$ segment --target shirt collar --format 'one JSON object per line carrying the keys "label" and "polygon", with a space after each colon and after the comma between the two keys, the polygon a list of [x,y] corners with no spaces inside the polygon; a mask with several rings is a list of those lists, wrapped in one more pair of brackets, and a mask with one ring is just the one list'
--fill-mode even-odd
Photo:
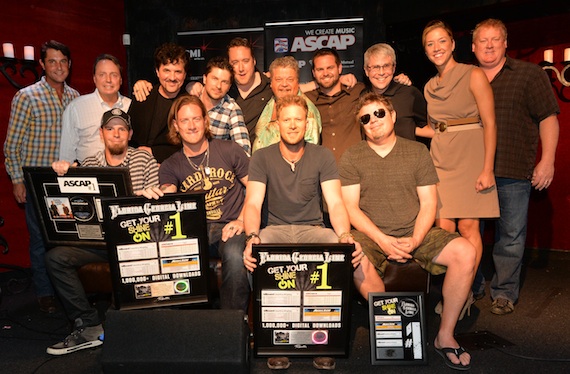
{"label": "shirt collar", "polygon": [[333,97],[337,97],[345,94],[350,95],[351,93],[347,86],[341,84],[341,90],[338,92],[330,96],[322,92],[321,87],[317,88],[317,92],[318,94],[316,98],[317,102],[322,96],[322,98]]}
{"label": "shirt collar", "polygon": [[[123,108],[123,97],[119,91],[117,101],[113,104],[112,108]],[[107,103],[103,100],[99,92],[96,88],[94,92],[98,99],[100,103],[103,107],[108,107]]]}

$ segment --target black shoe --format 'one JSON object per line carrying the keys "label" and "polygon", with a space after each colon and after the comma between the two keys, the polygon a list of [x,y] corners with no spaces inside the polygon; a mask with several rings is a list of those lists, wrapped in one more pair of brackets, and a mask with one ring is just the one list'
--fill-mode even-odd
{"label": "black shoe", "polygon": [[40,311],[44,312],[45,313],[52,314],[56,312],[55,299],[53,296],[42,296],[44,297],[39,297],[38,300],[40,307]]}
{"label": "black shoe", "polygon": [[475,300],[476,301],[483,299],[486,295],[486,294],[484,290],[480,293],[475,293],[474,292],[473,297]]}

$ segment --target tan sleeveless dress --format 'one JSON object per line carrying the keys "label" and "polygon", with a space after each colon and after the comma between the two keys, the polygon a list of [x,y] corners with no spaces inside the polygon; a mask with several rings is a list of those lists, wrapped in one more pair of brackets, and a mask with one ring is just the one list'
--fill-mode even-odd
{"label": "tan sleeveless dress", "polygon": [[[477,179],[483,169],[484,161],[484,138],[483,127],[478,128],[451,132],[447,131],[437,132],[431,142],[431,154],[440,181],[437,186],[438,200],[437,218],[493,218],[499,216],[499,210],[496,186],[482,192],[476,192],[475,187]],[[440,80],[436,77],[432,78],[425,86],[424,93],[428,106],[428,113],[432,127],[435,122],[445,122],[449,120],[480,116],[478,110],[475,99],[469,88],[471,73],[474,66],[462,64],[458,64],[453,68]]]}

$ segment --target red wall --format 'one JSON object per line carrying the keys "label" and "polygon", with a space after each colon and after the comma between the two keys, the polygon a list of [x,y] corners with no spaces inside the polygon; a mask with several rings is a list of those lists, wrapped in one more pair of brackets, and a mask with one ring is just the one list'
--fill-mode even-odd
{"label": "red wall", "polygon": [[[94,88],[92,77],[92,65],[96,56],[102,53],[109,53],[118,57],[122,65],[126,67],[126,53],[122,43],[122,35],[125,31],[124,8],[123,1],[109,0],[87,1],[66,0],[50,1],[18,0],[20,1],[4,1],[1,6],[0,43],[13,42],[16,56],[22,59],[24,45],[31,45],[35,47],[36,58],[39,58],[41,44],[51,38],[70,46],[72,58],[72,72],[68,83],[82,94],[92,92]],[[11,251],[6,255],[0,255],[0,263],[6,263],[29,267],[28,238],[23,209],[16,204],[12,192],[12,186],[4,165],[4,155],[2,150],[0,157],[0,215],[4,217],[5,225],[0,228],[0,232],[8,241]],[[0,74],[0,142],[3,149],[9,118],[11,100],[17,90]],[[33,83],[18,76],[16,80],[23,84]],[[123,82],[127,75],[123,73]]]}
{"label": "red wall", "polygon": [[[561,112],[558,118],[560,126],[560,133],[555,162],[555,174],[553,182],[549,189],[541,192],[533,191],[530,202],[529,211],[527,246],[535,248],[546,248],[570,250],[570,233],[568,221],[568,213],[570,213],[570,130],[568,126],[570,122],[570,87],[565,87],[555,78],[554,74],[549,72],[553,80],[553,89],[558,100]],[[569,34],[570,13],[562,13],[552,16],[507,24],[509,45],[507,51],[510,56],[538,64],[543,60],[543,53],[545,49],[553,49],[556,68],[560,70],[564,67],[562,63],[564,48],[570,48]],[[566,75],[566,79],[570,81],[570,70]]]}
{"label": "red wall", "polygon": [[[527,241],[528,246],[536,248],[549,248],[570,250],[570,236],[568,215],[570,211],[570,130],[568,126],[570,122],[570,87],[565,87],[556,78],[553,72],[548,71],[553,81],[553,89],[558,100],[561,112],[558,118],[560,126],[560,133],[555,162],[555,174],[553,182],[549,189],[541,192],[533,191],[530,202]],[[560,71],[564,67],[562,63],[564,48],[570,48],[570,43],[545,46],[536,50],[520,50],[509,53],[511,57],[519,58],[538,64],[543,60],[543,50],[548,49],[554,49],[555,67]],[[570,70],[566,75],[566,79],[570,79]]]}

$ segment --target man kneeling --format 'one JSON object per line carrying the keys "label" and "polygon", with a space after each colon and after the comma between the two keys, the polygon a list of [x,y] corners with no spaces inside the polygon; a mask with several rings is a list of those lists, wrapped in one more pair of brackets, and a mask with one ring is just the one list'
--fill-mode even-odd
{"label": "man kneeling", "polygon": [[[454,369],[467,370],[470,366],[470,356],[454,339],[454,328],[467,298],[474,275],[475,249],[468,241],[457,234],[433,227],[437,201],[436,185],[438,178],[427,148],[422,144],[395,136],[394,128],[396,114],[388,98],[373,93],[362,96],[357,106],[357,118],[367,138],[350,148],[342,156],[339,168],[343,198],[349,214],[355,240],[361,243],[363,251],[381,277],[388,261],[406,262],[412,259],[433,275],[446,273],[443,288],[444,303],[439,331],[434,343],[436,350],[444,358],[446,365]],[[375,291],[384,292],[383,284]]]}

